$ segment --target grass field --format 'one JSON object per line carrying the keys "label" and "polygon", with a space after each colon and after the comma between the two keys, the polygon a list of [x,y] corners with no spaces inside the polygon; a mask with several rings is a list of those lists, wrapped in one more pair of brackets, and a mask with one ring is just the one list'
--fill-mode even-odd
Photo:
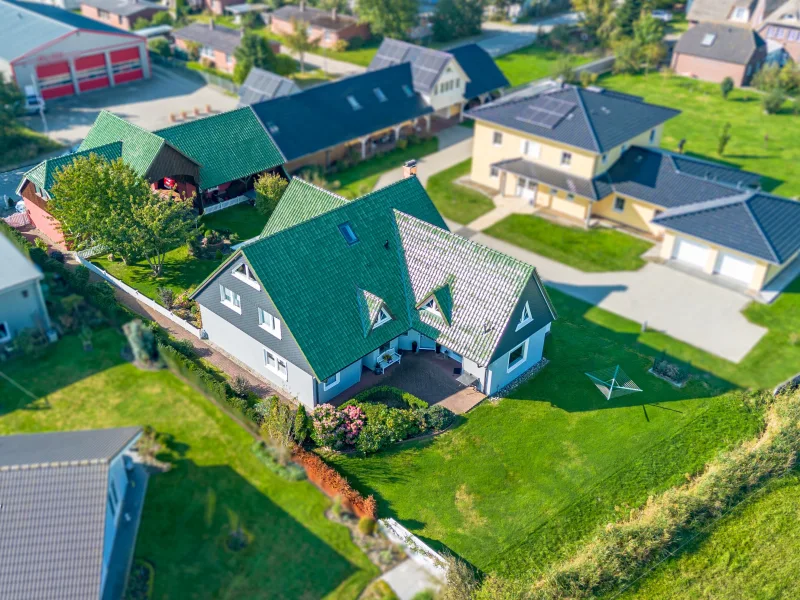
{"label": "grass field", "polygon": [[216,212],[201,217],[200,229],[229,230],[236,233],[242,241],[250,239],[259,235],[265,226],[267,218],[261,214],[250,204],[245,203]]}
{"label": "grass field", "polygon": [[536,253],[588,272],[626,271],[637,270],[646,263],[640,256],[654,244],[618,231],[606,228],[585,230],[580,228],[559,225],[536,216],[512,214],[484,231],[489,235],[509,242]]}
{"label": "grass field", "polygon": [[[563,52],[545,48],[534,44],[496,59],[496,63],[509,81],[512,87],[540,79],[552,75],[558,58],[564,56]],[[573,67],[589,62],[593,57],[589,55],[571,55]]]}
{"label": "grass field", "polygon": [[34,161],[39,157],[62,148],[61,144],[43,135],[20,125],[12,135],[4,136],[0,145],[0,170]]}
{"label": "grass field", "polygon": [[428,178],[426,190],[439,211],[444,217],[465,225],[494,208],[493,200],[485,195],[475,190],[456,184],[455,180],[471,172],[471,158]]}
{"label": "grass field", "polygon": [[[330,598],[355,599],[377,571],[352,542],[348,530],[325,519],[323,512],[331,503],[308,482],[288,483],[269,472],[250,451],[251,437],[228,416],[168,371],[143,372],[120,359],[123,337],[109,329],[95,332],[93,352],[85,353],[77,336],[67,336],[49,348],[47,356],[36,360],[23,359],[3,364],[1,368],[34,393],[35,401],[0,378],[0,434],[111,427],[148,424],[169,437],[168,447],[161,457],[173,464],[171,471],[150,478],[136,550],[137,557],[147,559],[156,567],[153,600],[224,598]],[[228,551],[224,545],[228,530],[238,522],[252,538],[252,544],[238,554]]]}
{"label": "grass field", "polygon": [[[726,100],[722,98],[718,85],[676,76],[666,77],[658,72],[647,75],[619,75],[603,77],[598,84],[608,88],[643,97],[647,101],[680,109],[682,113],[665,124],[662,146],[675,151],[681,139],[686,139],[685,151],[689,154],[724,162],[766,176],[764,187],[768,190],[789,197],[800,195],[800,145],[796,142],[800,134],[800,120],[793,112],[788,101],[780,114],[768,115],[763,113],[760,93],[735,89]],[[717,154],[717,141],[726,121],[731,123],[731,139],[723,156]]]}

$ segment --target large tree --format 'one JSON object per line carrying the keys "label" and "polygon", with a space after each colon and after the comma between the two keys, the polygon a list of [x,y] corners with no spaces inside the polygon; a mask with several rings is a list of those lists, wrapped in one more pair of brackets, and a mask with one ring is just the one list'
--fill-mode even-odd
{"label": "large tree", "polygon": [[252,67],[257,67],[265,70],[274,71],[277,64],[277,60],[275,54],[266,39],[262,36],[256,33],[246,31],[234,53],[237,63],[237,68],[235,74],[235,78],[238,83],[242,83]]}
{"label": "large tree", "polygon": [[615,17],[615,0],[571,0],[574,10],[582,13],[581,24],[582,31],[587,34],[593,42],[604,46],[608,44],[613,36],[616,24]]}
{"label": "large tree", "polygon": [[358,0],[357,11],[359,16],[362,21],[369,23],[372,32],[377,35],[397,39],[405,39],[411,29],[418,24],[419,0]]}
{"label": "large tree", "polygon": [[292,51],[298,55],[301,71],[304,72],[305,65],[304,60],[305,54],[318,46],[318,40],[311,40],[307,23],[293,18],[291,21],[292,27],[292,33],[284,37],[285,45]]}
{"label": "large tree", "polygon": [[435,40],[443,42],[481,34],[481,23],[483,15],[483,0],[438,0],[433,18],[433,35]]}
{"label": "large tree", "polygon": [[635,22],[639,19],[646,4],[645,0],[624,0],[620,6],[615,10],[615,19],[616,35],[620,37],[631,37],[633,34],[633,27]]}

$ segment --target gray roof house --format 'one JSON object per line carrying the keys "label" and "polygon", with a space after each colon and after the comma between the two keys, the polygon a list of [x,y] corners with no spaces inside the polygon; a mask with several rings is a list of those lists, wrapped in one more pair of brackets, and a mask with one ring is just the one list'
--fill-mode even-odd
{"label": "gray roof house", "polygon": [[243,32],[238,30],[216,24],[212,20],[208,24],[196,22],[191,23],[185,27],[178,29],[173,32],[173,37],[177,40],[182,40],[194,42],[228,55],[233,55],[240,44]]}
{"label": "gray roof house", "polygon": [[209,339],[289,396],[311,408],[339,397],[360,380],[364,370],[381,372],[400,360],[403,352],[428,349],[443,354],[487,395],[498,391],[541,360],[544,339],[556,314],[534,267],[451,233],[415,175],[410,175],[398,182],[351,201],[294,178],[258,240],[241,248],[193,293],[201,309],[204,330]]}
{"label": "gray roof house", "polygon": [[49,315],[40,284],[43,279],[43,274],[31,260],[4,235],[0,233],[0,295],[0,346],[12,341],[17,334],[26,329],[35,329],[45,333],[51,326]]}
{"label": "gray roof house", "polygon": [[[3,574],[0,578],[0,596],[5,600],[29,600],[35,598],[66,600],[118,600],[122,596],[131,561],[146,485],[146,475],[126,454],[141,436],[141,427],[127,427],[114,429],[11,435],[0,437],[0,502],[3,525],[0,529],[0,562]],[[135,477],[137,486],[130,485]]]}
{"label": "gray roof house", "polygon": [[271,72],[256,67],[252,67],[247,77],[239,89],[239,106],[250,105],[280,97],[287,96],[299,92],[300,89],[294,81]]}

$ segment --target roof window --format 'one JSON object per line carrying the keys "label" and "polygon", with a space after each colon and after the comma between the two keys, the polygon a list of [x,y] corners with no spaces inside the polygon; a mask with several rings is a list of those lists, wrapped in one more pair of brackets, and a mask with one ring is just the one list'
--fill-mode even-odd
{"label": "roof window", "polygon": [[358,238],[354,232],[350,223],[343,223],[338,226],[338,228],[348,245],[352,245],[358,242]]}
{"label": "roof window", "polygon": [[406,96],[410,98],[414,96],[413,92],[409,86],[404,84],[403,86],[402,84],[402,89]]}
{"label": "roof window", "polygon": [[375,88],[373,91],[378,100],[382,103],[387,101],[387,98],[381,88]]}
{"label": "roof window", "polygon": [[269,133],[271,134],[275,134],[279,133],[280,130],[278,125],[271,121],[267,121],[267,128]]}
{"label": "roof window", "polygon": [[360,110],[362,107],[354,96],[350,95],[346,97],[351,107],[354,111]]}
{"label": "roof window", "polygon": [[702,45],[708,47],[712,46],[715,41],[716,37],[716,34],[712,33],[707,33],[709,34],[705,34],[702,40]]}

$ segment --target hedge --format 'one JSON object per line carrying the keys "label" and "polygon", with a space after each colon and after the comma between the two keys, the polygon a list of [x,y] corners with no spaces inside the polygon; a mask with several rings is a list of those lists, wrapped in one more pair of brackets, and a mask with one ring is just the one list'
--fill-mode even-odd
{"label": "hedge", "polygon": [[14,228],[7,224],[4,220],[0,219],[0,234],[4,234],[17,248],[27,256],[29,256],[29,252],[31,245],[23,235]]}
{"label": "hedge", "polygon": [[378,386],[367,389],[354,396],[352,400],[359,402],[382,403],[395,408],[426,408],[430,405],[423,400],[413,395],[398,388],[383,385],[385,386]]}

